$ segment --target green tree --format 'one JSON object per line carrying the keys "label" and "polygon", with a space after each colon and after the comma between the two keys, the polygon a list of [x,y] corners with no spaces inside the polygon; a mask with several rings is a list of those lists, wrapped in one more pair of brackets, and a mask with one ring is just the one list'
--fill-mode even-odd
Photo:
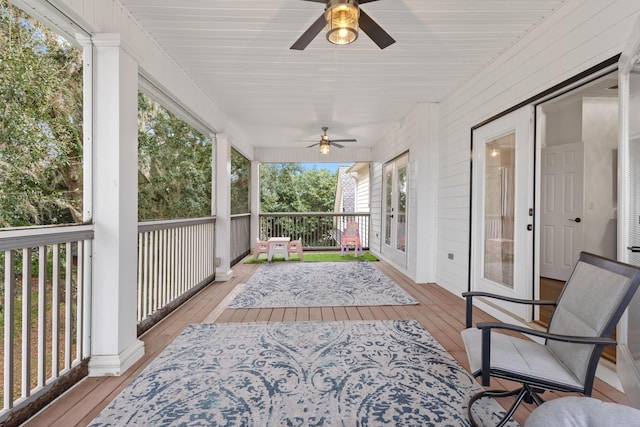
{"label": "green tree", "polygon": [[82,222],[82,107],[83,85],[81,52],[59,36],[28,16],[5,0],[0,0],[0,227]]}
{"label": "green tree", "polygon": [[304,169],[299,163],[285,163],[275,164],[262,164],[260,171],[260,200],[262,212],[330,212],[334,210],[335,194],[338,175],[327,170],[314,168],[309,170]]}
{"label": "green tree", "polygon": [[251,175],[250,164],[249,159],[247,159],[234,149],[232,149],[231,156],[231,173],[230,188],[231,214],[235,214],[250,213],[249,193]]}
{"label": "green tree", "polygon": [[[82,222],[83,182],[82,158],[83,80],[82,52],[59,36],[4,0],[0,0],[0,227]],[[211,215],[211,141],[148,97],[139,95],[139,219],[179,218]]]}
{"label": "green tree", "polygon": [[212,175],[211,161],[212,149],[211,140],[144,94],[139,92],[138,164],[139,171],[138,178],[138,220],[174,219],[207,216],[211,214],[211,197]]}

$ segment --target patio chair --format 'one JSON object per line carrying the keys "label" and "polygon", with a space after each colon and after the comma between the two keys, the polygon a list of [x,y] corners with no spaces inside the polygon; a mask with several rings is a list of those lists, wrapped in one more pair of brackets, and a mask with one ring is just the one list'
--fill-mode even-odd
{"label": "patio chair", "polygon": [[[512,391],[487,390],[472,396],[468,406],[468,414],[473,426],[477,425],[472,416],[472,406],[484,397],[516,396],[515,402],[498,425],[503,426],[512,416],[522,401],[539,405],[544,402],[540,395],[545,391],[577,392],[587,396],[591,395],[597,366],[604,347],[616,343],[612,336],[616,325],[640,284],[640,269],[636,267],[582,252],[557,301],[522,300],[480,292],[467,292],[462,295],[466,298],[466,329],[461,332],[473,376],[481,376],[483,386],[489,386],[491,377],[509,380],[521,383],[521,387]],[[534,305],[553,305],[554,309],[546,332],[499,322],[481,322],[472,329],[472,307],[474,297],[493,298],[504,301]],[[500,330],[544,338],[542,343],[501,333]]]}
{"label": "patio chair", "polygon": [[341,251],[341,257],[344,253],[348,253],[350,245],[354,247],[354,257],[358,257],[358,252],[359,250],[361,255],[364,255],[361,243],[359,232],[359,226],[358,222],[352,221],[347,222],[347,223],[343,233],[342,232]]}
{"label": "patio chair", "polygon": [[299,240],[293,240],[288,243],[288,252],[289,254],[296,253],[298,254],[300,260],[303,260],[304,256],[303,252],[303,248],[302,244],[301,239],[297,239]]}
{"label": "patio chair", "polygon": [[258,238],[256,238],[256,243],[253,254],[254,260],[257,260],[260,254],[263,253],[268,254],[269,248],[269,244],[267,241],[263,241]]}

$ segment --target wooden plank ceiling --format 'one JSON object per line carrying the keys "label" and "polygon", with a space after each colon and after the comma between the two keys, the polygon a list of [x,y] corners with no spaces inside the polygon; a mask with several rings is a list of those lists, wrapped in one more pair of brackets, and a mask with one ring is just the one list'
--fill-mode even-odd
{"label": "wooden plank ceiling", "polygon": [[304,51],[289,50],[290,45],[323,13],[324,3],[299,0],[120,0],[131,14],[175,61],[211,98],[226,115],[249,135],[254,146],[267,147],[305,147],[305,140],[318,141],[322,126],[328,126],[330,138],[355,138],[359,141],[348,145],[354,147],[371,147],[418,103],[443,100],[561,6],[565,0],[383,0],[363,4],[362,8],[397,41],[382,51],[362,32],[354,44],[338,47],[326,42],[324,29]]}

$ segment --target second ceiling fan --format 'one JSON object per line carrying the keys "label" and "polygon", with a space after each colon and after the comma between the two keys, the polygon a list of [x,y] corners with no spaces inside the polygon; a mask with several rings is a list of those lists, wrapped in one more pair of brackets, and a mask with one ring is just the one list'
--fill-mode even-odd
{"label": "second ceiling fan", "polygon": [[349,44],[356,40],[358,36],[358,28],[362,29],[381,50],[396,42],[395,40],[366,13],[359,8],[359,4],[369,3],[377,0],[302,0],[326,4],[325,12],[310,26],[290,48],[294,50],[304,50],[326,25],[327,29],[327,38],[331,43],[338,44]]}
{"label": "second ceiling fan", "polygon": [[326,133],[329,127],[324,126],[326,127],[322,127],[323,133],[319,142],[308,146],[307,149],[319,145],[321,154],[328,154],[330,150],[330,146],[332,145],[338,148],[343,148],[345,147],[337,142],[357,142],[357,139],[337,139],[333,140],[328,137]]}

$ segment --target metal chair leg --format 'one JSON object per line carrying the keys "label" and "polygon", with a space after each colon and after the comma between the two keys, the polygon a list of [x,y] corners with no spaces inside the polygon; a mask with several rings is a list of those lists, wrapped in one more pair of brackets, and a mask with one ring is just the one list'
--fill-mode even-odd
{"label": "metal chair leg", "polygon": [[503,427],[511,418],[519,406],[522,402],[530,400],[538,406],[545,402],[536,392],[533,388],[525,384],[519,389],[505,391],[501,390],[488,390],[477,393],[470,399],[468,407],[468,416],[471,423],[472,427],[479,427],[473,416],[471,409],[473,404],[480,399],[484,397],[489,397],[493,398],[502,397],[516,396],[516,400],[497,425],[497,427]]}

